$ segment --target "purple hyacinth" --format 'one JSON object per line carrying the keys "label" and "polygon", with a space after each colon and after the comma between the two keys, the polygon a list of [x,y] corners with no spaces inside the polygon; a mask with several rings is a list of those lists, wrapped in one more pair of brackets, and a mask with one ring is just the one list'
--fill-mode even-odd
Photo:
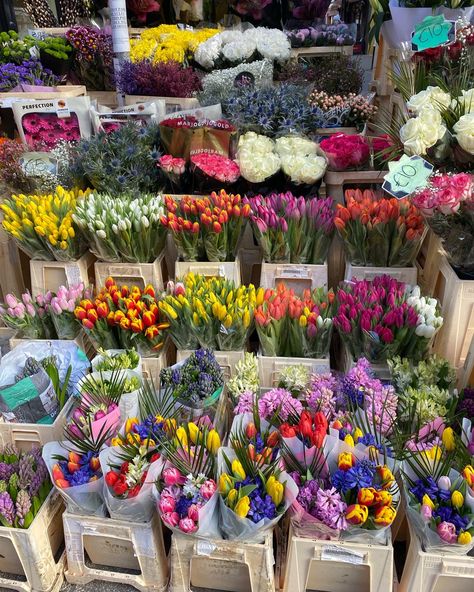
{"label": "purple hyacinth", "polygon": [[26,517],[31,508],[31,500],[30,496],[26,490],[20,490],[17,497],[16,504],[16,514],[18,521],[19,526],[23,526]]}
{"label": "purple hyacinth", "polygon": [[0,462],[0,480],[3,480],[8,481],[11,475],[14,473],[15,469],[14,465],[12,465],[2,462]]}
{"label": "purple hyacinth", "polygon": [[19,484],[20,489],[27,489],[30,484],[34,474],[33,466],[34,460],[33,456],[29,454],[24,454],[20,459],[18,468]]}
{"label": "purple hyacinth", "polygon": [[44,477],[41,472],[36,471],[33,476],[29,485],[28,490],[29,494],[32,498],[38,495],[39,490],[41,487],[44,481]]}
{"label": "purple hyacinth", "polygon": [[15,509],[13,501],[10,496],[8,492],[0,493],[0,514],[6,523],[12,526],[15,518]]}

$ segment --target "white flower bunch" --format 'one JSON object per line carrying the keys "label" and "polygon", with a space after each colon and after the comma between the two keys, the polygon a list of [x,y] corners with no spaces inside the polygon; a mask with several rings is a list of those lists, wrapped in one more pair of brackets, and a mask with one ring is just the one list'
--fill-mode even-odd
{"label": "white flower bunch", "polygon": [[451,106],[455,108],[459,105],[461,105],[465,114],[474,113],[474,88],[467,90],[462,90],[462,95],[453,100]]}
{"label": "white flower bunch", "polygon": [[280,158],[282,168],[285,174],[289,176],[292,182],[297,183],[312,184],[321,179],[325,172],[327,167],[327,160],[319,151],[317,144],[304,138],[288,136],[276,139],[276,150]]}
{"label": "white flower bunch", "polygon": [[[474,107],[472,112],[466,114],[460,117],[460,118],[454,126],[453,129],[456,139],[463,150],[470,154],[474,154]],[[474,104],[474,97],[473,102]]]}
{"label": "white flower bunch", "polygon": [[418,319],[415,332],[417,336],[424,337],[428,339],[432,338],[438,330],[443,325],[443,319],[438,312],[438,303],[436,299],[432,298],[426,298],[421,296],[421,292],[419,286],[414,286],[406,302],[410,305],[413,306],[418,314]]}
{"label": "white flower bunch", "polygon": [[247,42],[251,40],[256,43],[256,47],[258,52],[261,56],[270,60],[282,62],[289,59],[291,50],[291,45],[286,34],[278,29],[269,29],[262,27],[258,27],[254,29],[247,29],[244,34],[245,40]]}
{"label": "white flower bunch", "polygon": [[243,178],[252,183],[257,183],[262,182],[280,170],[281,163],[280,158],[275,152],[275,142],[268,137],[251,132],[248,132],[240,137],[238,146],[237,159],[240,169]]}
{"label": "white flower bunch", "polygon": [[448,108],[451,103],[451,95],[443,91],[440,87],[434,86],[428,86],[426,90],[421,91],[410,98],[407,102],[407,108],[418,116],[423,110],[428,109],[435,110],[439,112],[444,108]]}
{"label": "white flower bunch", "polygon": [[222,45],[222,42],[219,34],[208,39],[197,47],[194,54],[194,58],[198,64],[207,69],[212,69],[219,57]]}
{"label": "white flower bunch", "polygon": [[106,194],[91,194],[79,203],[73,219],[89,241],[89,249],[101,259],[108,261],[145,262],[153,262],[163,249],[166,231],[160,220],[164,213],[163,201],[161,196],[143,194],[136,198],[126,195],[116,197]]}
{"label": "white flower bunch", "polygon": [[440,140],[441,140],[446,132],[446,128],[439,112],[431,108],[423,108],[417,117],[409,119],[400,129],[400,138],[404,146],[405,153],[411,156],[416,155],[424,155],[429,148],[433,146]]}

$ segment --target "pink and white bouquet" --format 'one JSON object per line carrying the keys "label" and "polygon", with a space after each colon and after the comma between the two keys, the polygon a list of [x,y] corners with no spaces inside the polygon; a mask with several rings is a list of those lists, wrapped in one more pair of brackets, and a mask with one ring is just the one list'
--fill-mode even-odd
{"label": "pink and white bouquet", "polygon": [[48,292],[44,295],[39,295],[34,299],[29,292],[25,292],[19,299],[12,294],[5,295],[5,302],[0,308],[0,317],[6,326],[18,331],[20,336],[24,338],[37,339],[46,339],[54,337],[54,329],[51,325],[48,311],[52,297],[52,293]]}
{"label": "pink and white bouquet", "polygon": [[334,171],[342,171],[360,168],[368,163],[370,156],[370,148],[366,139],[359,135],[352,135],[341,133],[337,133],[321,141],[320,146],[328,158],[329,168]]}
{"label": "pink and white bouquet", "polygon": [[57,292],[51,299],[49,306],[49,310],[57,335],[58,339],[74,339],[78,334],[80,327],[74,315],[74,310],[79,301],[85,298],[89,299],[91,296],[90,290],[85,290],[83,282],[81,282],[70,287],[60,286]]}
{"label": "pink and white bouquet", "polygon": [[202,152],[191,156],[190,160],[191,164],[191,168],[197,180],[197,185],[205,189],[221,189],[223,185],[227,185],[235,183],[240,175],[240,169],[237,163],[230,159],[224,156],[207,152]]}
{"label": "pink and white bouquet", "polygon": [[474,272],[474,176],[466,173],[457,174],[442,174],[431,176],[429,185],[412,196],[412,200],[422,213],[433,232],[441,238],[449,259],[456,271],[462,276],[472,280]]}

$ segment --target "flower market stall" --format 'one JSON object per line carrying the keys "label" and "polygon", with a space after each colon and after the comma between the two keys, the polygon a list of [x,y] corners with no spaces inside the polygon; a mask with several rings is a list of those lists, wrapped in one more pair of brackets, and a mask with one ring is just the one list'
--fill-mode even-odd
{"label": "flower market stall", "polygon": [[[302,592],[306,590],[430,592],[472,590],[474,533],[474,14],[467,2],[426,8],[422,2],[374,3],[369,16],[361,3],[293,1],[173,2],[126,0],[121,32],[131,40],[128,55],[116,44],[117,4],[60,0],[23,3],[27,30],[0,32],[0,205],[2,270],[0,281],[0,587],[28,592],[93,591],[100,582],[143,592]],[[372,50],[376,53],[373,72],[367,68]]]}

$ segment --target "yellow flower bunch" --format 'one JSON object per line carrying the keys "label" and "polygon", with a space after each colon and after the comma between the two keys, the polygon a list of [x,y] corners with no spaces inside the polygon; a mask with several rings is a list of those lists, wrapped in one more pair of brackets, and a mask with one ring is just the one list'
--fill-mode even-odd
{"label": "yellow flower bunch", "polygon": [[20,246],[31,258],[48,260],[52,258],[62,261],[76,259],[83,253],[84,245],[79,239],[73,220],[73,214],[76,210],[77,202],[89,194],[90,190],[84,191],[76,189],[67,190],[59,186],[54,193],[42,195],[14,195],[1,206],[4,214],[2,225],[5,230],[16,239]]}
{"label": "yellow flower bunch", "polygon": [[157,27],[144,30],[138,39],[131,40],[131,50],[130,55],[133,62],[151,59],[154,63],[159,62],[175,61],[181,63],[191,59],[198,45],[218,33],[218,29],[201,29],[193,31],[179,29],[173,25],[161,25]]}
{"label": "yellow flower bunch", "polygon": [[194,335],[194,340],[202,346],[223,351],[244,349],[247,338],[252,328],[254,311],[256,304],[256,290],[253,285],[236,287],[232,281],[223,278],[207,277],[190,273],[184,278],[184,283],[177,283],[172,292],[159,302],[159,307],[170,323],[170,330],[172,338],[179,349],[186,349],[190,342],[190,335]]}

